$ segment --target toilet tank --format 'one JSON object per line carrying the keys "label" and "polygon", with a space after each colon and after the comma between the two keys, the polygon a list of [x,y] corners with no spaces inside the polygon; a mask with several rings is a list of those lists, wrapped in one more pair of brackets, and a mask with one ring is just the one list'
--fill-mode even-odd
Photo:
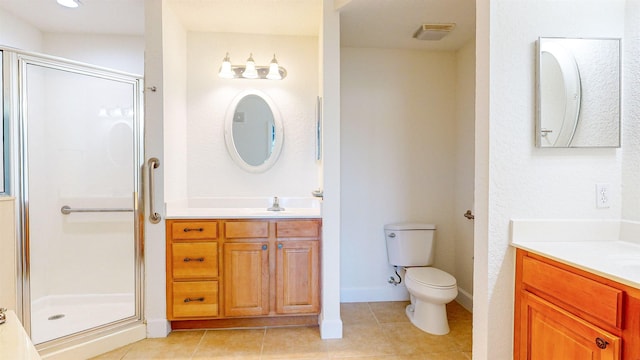
{"label": "toilet tank", "polygon": [[398,223],[394,224],[388,224],[384,227],[387,249],[388,261],[391,265],[398,266],[429,266],[433,264],[434,254],[434,235],[436,226],[432,224],[416,223]]}

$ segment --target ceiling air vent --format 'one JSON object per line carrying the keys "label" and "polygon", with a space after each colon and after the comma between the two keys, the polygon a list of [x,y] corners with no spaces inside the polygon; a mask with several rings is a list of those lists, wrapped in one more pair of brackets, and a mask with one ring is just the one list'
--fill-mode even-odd
{"label": "ceiling air vent", "polygon": [[419,40],[428,40],[432,41],[441,39],[454,29],[456,25],[455,23],[450,23],[446,24],[424,24],[419,27],[414,34],[413,37]]}

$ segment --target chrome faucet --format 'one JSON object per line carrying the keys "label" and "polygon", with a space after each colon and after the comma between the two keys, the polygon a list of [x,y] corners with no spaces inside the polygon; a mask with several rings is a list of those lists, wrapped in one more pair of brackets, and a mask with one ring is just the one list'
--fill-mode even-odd
{"label": "chrome faucet", "polygon": [[279,199],[277,196],[273,198],[273,202],[272,206],[267,209],[269,211],[283,211],[286,209],[281,207],[280,208]]}

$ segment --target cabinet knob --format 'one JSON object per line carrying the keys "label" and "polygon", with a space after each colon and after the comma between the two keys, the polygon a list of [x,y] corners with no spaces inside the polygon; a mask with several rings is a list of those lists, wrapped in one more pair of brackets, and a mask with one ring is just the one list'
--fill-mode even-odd
{"label": "cabinet knob", "polygon": [[267,250],[268,246],[265,244],[262,245],[262,250]]}
{"label": "cabinet knob", "polygon": [[595,342],[598,347],[598,348],[602,349],[606,349],[606,348],[609,343],[605,340],[599,337],[595,339]]}
{"label": "cabinet knob", "polygon": [[278,249],[282,249],[283,246],[282,243],[278,243],[277,247]]}
{"label": "cabinet knob", "polygon": [[205,230],[202,228],[184,228],[183,231],[186,232],[196,231],[198,232],[202,232]]}
{"label": "cabinet knob", "polygon": [[182,260],[185,262],[197,261],[198,262],[204,262],[205,258],[204,257],[196,258],[192,258],[186,257]]}

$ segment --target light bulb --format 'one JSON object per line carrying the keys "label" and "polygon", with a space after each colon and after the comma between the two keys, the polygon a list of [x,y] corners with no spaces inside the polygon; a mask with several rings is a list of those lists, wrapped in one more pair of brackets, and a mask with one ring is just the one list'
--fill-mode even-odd
{"label": "light bulb", "polygon": [[220,68],[218,76],[221,78],[228,78],[226,79],[234,78],[235,75],[232,69],[231,63],[229,57],[229,56],[228,52],[223,60],[221,68]]}
{"label": "light bulb", "polygon": [[78,0],[57,0],[57,3],[63,6],[70,8],[76,8],[80,5],[80,1]]}
{"label": "light bulb", "polygon": [[269,71],[266,77],[267,79],[274,80],[280,80],[283,78],[282,77],[279,70],[279,66],[276,59],[275,54],[274,54],[273,58],[269,66]]}
{"label": "light bulb", "polygon": [[258,75],[254,60],[253,61],[252,54],[250,54],[250,56],[247,60],[246,67],[242,75],[245,78],[253,79],[258,78]]}

